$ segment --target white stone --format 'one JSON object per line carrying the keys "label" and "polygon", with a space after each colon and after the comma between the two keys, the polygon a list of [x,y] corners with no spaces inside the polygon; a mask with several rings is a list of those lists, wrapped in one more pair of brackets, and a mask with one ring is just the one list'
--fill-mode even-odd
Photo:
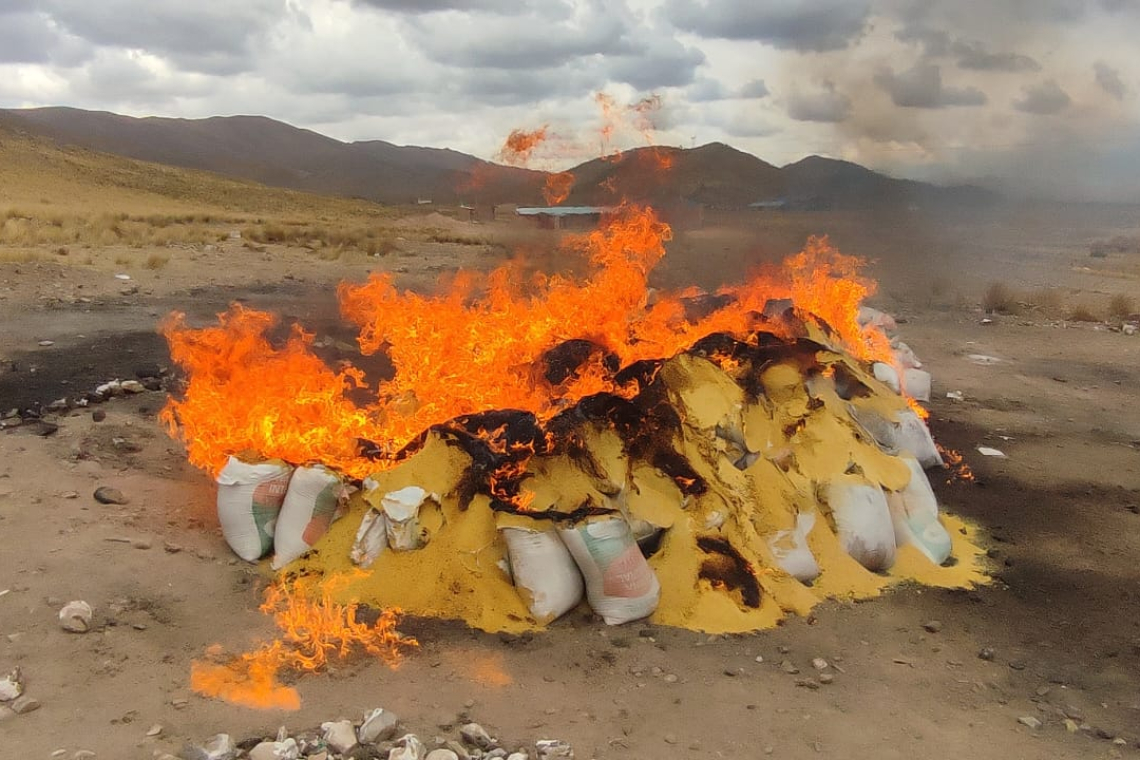
{"label": "white stone", "polygon": [[300,749],[296,742],[293,738],[287,738],[283,741],[264,741],[255,746],[249,753],[250,760],[297,760],[300,756]]}
{"label": "white stone", "polygon": [[323,738],[328,745],[337,752],[344,753],[356,746],[357,742],[356,732],[350,720],[340,720],[321,723]]}
{"label": "white stone", "polygon": [[439,748],[428,753],[425,760],[459,760],[458,754],[449,749],[443,748]]}
{"label": "white stone", "polygon": [[538,740],[536,743],[536,752],[538,760],[573,760],[574,756],[572,747],[566,742],[558,740]]}
{"label": "white stone", "polygon": [[398,728],[399,719],[395,714],[382,708],[376,708],[364,714],[363,721],[357,732],[357,738],[360,743],[373,743],[392,739],[395,735]]}
{"label": "white stone", "polygon": [[460,735],[465,742],[484,750],[490,750],[496,747],[496,743],[481,725],[477,723],[467,723],[460,727]]}
{"label": "white stone", "polygon": [[427,751],[425,747],[418,737],[412,734],[407,734],[399,740],[400,746],[390,750],[388,760],[426,760]]}
{"label": "white stone", "polygon": [[60,610],[59,615],[60,624],[66,630],[72,632],[83,633],[89,630],[93,613],[91,606],[86,601],[76,600],[68,603]]}
{"label": "white stone", "polygon": [[17,698],[23,693],[23,685],[20,676],[20,669],[16,667],[13,671],[0,680],[0,702],[7,702]]}

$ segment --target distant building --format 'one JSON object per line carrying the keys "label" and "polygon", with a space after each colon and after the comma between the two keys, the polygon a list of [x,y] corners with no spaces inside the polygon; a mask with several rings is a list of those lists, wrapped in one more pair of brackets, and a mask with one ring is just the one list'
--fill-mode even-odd
{"label": "distant building", "polygon": [[596,226],[603,215],[615,212],[614,207],[584,206],[561,206],[557,207],[521,207],[516,209],[516,214],[523,217],[534,219],[539,227],[547,229],[586,228]]}
{"label": "distant building", "polygon": [[486,223],[495,221],[497,209],[495,205],[491,204],[477,204],[473,205],[463,204],[458,207],[457,219],[471,223]]}

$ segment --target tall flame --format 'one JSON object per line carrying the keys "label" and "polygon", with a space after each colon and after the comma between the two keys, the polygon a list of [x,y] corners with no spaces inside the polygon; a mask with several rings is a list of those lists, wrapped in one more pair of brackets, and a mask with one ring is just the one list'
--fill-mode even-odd
{"label": "tall flame", "polygon": [[[521,409],[545,418],[586,395],[616,388],[611,374],[598,367],[577,373],[554,387],[537,371],[547,351],[572,338],[591,341],[617,357],[622,364],[674,355],[714,331],[748,335],[770,299],[790,299],[798,311],[827,321],[847,350],[863,359],[890,358],[890,346],[881,332],[861,328],[856,319],[858,305],[874,288],[858,274],[860,260],[836,252],[825,238],[811,238],[801,253],[737,286],[722,287],[724,305],[699,318],[688,317],[683,293],[659,293],[651,306],[648,301],[650,273],[663,256],[672,232],[651,209],[625,205],[593,232],[568,237],[567,248],[587,256],[591,270],[581,282],[558,275],[537,277],[524,284],[512,267],[499,268],[482,279],[466,272],[441,294],[427,295],[398,290],[388,274],[376,274],[361,284],[342,283],[339,292],[343,316],[360,327],[358,342],[364,355],[385,351],[395,370],[392,378],[367,387],[362,371],[350,366],[332,370],[311,352],[312,335],[295,326],[280,345],[269,339],[276,320],[270,315],[234,305],[215,326],[192,330],[177,313],[162,325],[174,360],[188,372],[189,383],[183,398],[170,400],[160,417],[186,443],[191,463],[217,474],[230,454],[251,450],[296,463],[321,461],[354,477],[363,477],[384,465],[357,453],[358,438],[378,443],[384,453],[393,454],[428,427],[464,415],[496,409]],[[352,389],[375,400],[360,407],[346,396]]]}
{"label": "tall flame", "polygon": [[277,639],[255,650],[227,660],[222,659],[220,647],[212,647],[208,652],[210,660],[192,662],[190,687],[197,693],[251,708],[297,710],[300,706],[300,698],[296,690],[282,683],[279,676],[283,670],[303,672],[321,670],[333,656],[342,659],[359,650],[372,654],[393,668],[398,667],[405,652],[419,645],[415,639],[401,636],[396,629],[399,610],[384,610],[371,626],[358,621],[358,604],[340,604],[333,600],[357,574],[332,577],[319,583],[302,578],[290,583],[275,584],[268,588],[260,611],[272,615],[280,633]]}

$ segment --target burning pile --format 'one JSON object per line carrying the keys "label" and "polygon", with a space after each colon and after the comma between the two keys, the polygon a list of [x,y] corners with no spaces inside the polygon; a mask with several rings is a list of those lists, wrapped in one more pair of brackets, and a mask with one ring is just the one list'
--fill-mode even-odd
{"label": "burning pile", "polygon": [[569,241],[589,255],[593,272],[581,283],[556,275],[521,284],[510,268],[493,271],[484,284],[465,274],[437,297],[399,292],[384,275],[340,289],[343,316],[358,325],[361,354],[385,353],[395,371],[377,381],[349,362],[332,369],[314,353],[314,337],[296,326],[281,346],[271,342],[272,316],[235,307],[214,328],[190,329],[177,314],[164,327],[174,358],[188,373],[187,391],[164,410],[165,421],[186,443],[191,461],[218,476],[223,531],[242,557],[256,560],[276,544],[275,566],[302,575],[334,576],[367,567],[339,589],[339,596],[422,615],[459,618],[483,630],[522,630],[549,622],[586,599],[608,623],[652,616],[659,623],[710,631],[746,631],[772,625],[788,612],[803,613],[824,597],[867,597],[902,579],[958,587],[982,579],[969,528],[939,511],[923,469],[941,461],[915,403],[883,382],[921,383],[912,353],[893,345],[879,324],[858,321],[860,302],[872,290],[855,261],[816,238],[781,266],[713,295],[651,293],[647,281],[671,234],[649,209],[624,207],[597,231]]}

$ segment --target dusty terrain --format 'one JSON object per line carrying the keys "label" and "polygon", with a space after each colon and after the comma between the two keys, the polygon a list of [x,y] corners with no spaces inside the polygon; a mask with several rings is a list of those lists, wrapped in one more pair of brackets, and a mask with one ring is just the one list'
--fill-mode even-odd
{"label": "dusty terrain", "polygon": [[[1140,292],[1140,255],[1088,256],[1092,241],[1137,232],[1133,209],[1076,209],[1068,213],[1025,211],[937,221],[911,214],[868,216],[787,215],[720,222],[677,236],[661,284],[714,286],[759,261],[792,252],[808,232],[830,232],[843,251],[868,256],[884,288],[874,302],[906,319],[901,331],[936,378],[932,428],[940,442],[963,452],[978,483],[934,481],[945,508],[980,523],[989,535],[995,582],[987,588],[953,593],[907,588],[866,604],[822,606],[813,617],[753,636],[717,637],[640,625],[606,629],[578,611],[533,638],[506,640],[440,621],[406,620],[402,627],[423,644],[397,671],[360,659],[297,682],[304,704],[298,713],[259,712],[197,697],[188,688],[190,662],[215,642],[234,652],[272,633],[270,621],[256,611],[266,572],[233,559],[217,530],[211,482],[184,463],[182,452],[155,423],[165,395],[154,391],[101,405],[107,419],[96,423],[89,408],[59,415],[55,434],[41,437],[31,425],[0,431],[0,673],[18,665],[41,709],[0,722],[0,754],[34,758],[91,749],[101,758],[148,757],[225,731],[242,738],[300,729],[383,705],[424,737],[455,734],[442,729],[464,711],[511,744],[563,738],[584,758],[730,757],[1071,758],[1140,756],[1140,336],[1063,318],[1079,304],[1106,314],[1111,295]],[[153,269],[143,266],[149,249],[93,248],[88,258],[27,254],[0,260],[0,413],[69,396],[150,363],[168,363],[154,325],[173,308],[202,321],[237,299],[335,334],[334,284],[373,268],[392,269],[407,286],[428,287],[456,266],[489,266],[504,256],[502,247],[432,242],[421,235],[387,256],[325,259],[304,248],[270,245],[260,252],[234,243],[155,249],[170,260]],[[981,325],[983,291],[995,280],[1023,295],[1017,313]],[[95,629],[80,636],[59,629],[57,609],[72,598],[95,606]],[[814,677],[812,658],[825,658],[835,682],[812,690],[796,683]],[[99,505],[91,494],[104,484],[123,491],[127,505]],[[505,225],[478,231],[514,243],[522,233]],[[534,267],[560,266],[560,259],[535,255],[537,241],[528,239]],[[1008,458],[983,458],[977,445],[1000,448]],[[1042,721],[1035,729],[1018,722],[1024,716]],[[981,366],[970,354],[999,359]],[[784,673],[784,660],[803,672]]]}

